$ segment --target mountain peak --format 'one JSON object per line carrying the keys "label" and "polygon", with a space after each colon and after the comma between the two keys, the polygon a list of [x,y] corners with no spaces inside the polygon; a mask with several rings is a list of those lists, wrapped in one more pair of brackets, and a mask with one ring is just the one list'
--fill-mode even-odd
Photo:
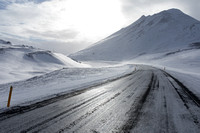
{"label": "mountain peak", "polygon": [[146,16],[141,16],[137,21],[113,34],[108,38],[93,46],[87,49],[81,51],[74,54],[70,55],[73,59],[80,60],[126,60],[135,58],[144,54],[156,53],[160,53],[164,52],[171,51],[188,48],[189,44],[196,42],[200,42],[200,22],[179,10],[177,9],[169,9],[153,15]]}
{"label": "mountain peak", "polygon": [[168,16],[169,17],[176,18],[179,17],[177,18],[181,17],[185,16],[183,17],[188,16],[182,12],[182,11],[178,9],[173,8],[171,9],[165,10],[151,16],[159,16],[164,17]]}
{"label": "mountain peak", "polygon": [[182,15],[180,14],[184,15],[184,13],[180,10],[175,8],[171,8],[173,9],[164,10],[158,13],[151,15],[147,16],[143,15],[138,19],[138,21],[143,20],[146,18],[154,16],[162,16],[171,15],[169,16],[178,15]]}
{"label": "mountain peak", "polygon": [[184,27],[192,25],[196,23],[199,23],[199,21],[184,13],[181,10],[173,8],[171,9],[165,10],[155,14],[147,17],[146,20],[147,21],[152,21],[153,19],[153,22],[159,24],[161,26],[160,24],[164,24],[168,23],[168,25],[182,25]]}
{"label": "mountain peak", "polygon": [[160,13],[165,12],[172,14],[180,14],[181,13],[182,15],[183,12],[181,10],[174,8],[166,10],[165,10]]}

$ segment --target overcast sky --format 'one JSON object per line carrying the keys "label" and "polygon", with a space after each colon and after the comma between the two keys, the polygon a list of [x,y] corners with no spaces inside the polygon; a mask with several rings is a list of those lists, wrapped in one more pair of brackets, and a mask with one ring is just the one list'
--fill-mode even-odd
{"label": "overcast sky", "polygon": [[24,44],[51,50],[57,52],[63,53],[67,55],[71,53],[75,52],[88,46],[102,39],[116,31],[132,23],[137,20],[140,16],[145,15],[151,15],[167,9],[173,8],[177,8],[181,10],[185,13],[190,15],[200,21],[200,15],[199,11],[200,7],[200,0],[0,0],[0,39],[4,39],[9,40],[16,44]]}

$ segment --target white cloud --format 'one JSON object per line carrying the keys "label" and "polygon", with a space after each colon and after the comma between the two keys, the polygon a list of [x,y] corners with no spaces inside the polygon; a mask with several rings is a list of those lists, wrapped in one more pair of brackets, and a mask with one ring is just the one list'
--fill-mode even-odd
{"label": "white cloud", "polygon": [[[66,44],[77,42],[88,42],[84,44],[92,43],[107,36],[122,27],[124,24],[125,19],[121,11],[121,3],[117,0],[74,0],[52,0],[50,1],[46,1],[38,4],[38,3],[28,1],[21,3],[15,2],[7,6],[4,10],[0,10],[0,27],[0,31],[4,31],[2,32],[7,33],[6,38],[11,34],[19,36],[26,38],[26,42],[30,42],[39,43],[38,40],[45,40],[48,42],[61,42]],[[0,35],[5,36],[5,34]]]}

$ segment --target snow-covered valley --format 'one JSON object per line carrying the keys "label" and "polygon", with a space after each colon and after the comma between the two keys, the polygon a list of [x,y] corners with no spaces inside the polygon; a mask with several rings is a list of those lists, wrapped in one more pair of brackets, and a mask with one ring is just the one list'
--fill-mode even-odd
{"label": "snow-covered valley", "polygon": [[[102,40],[85,49],[70,55],[68,57],[62,54],[35,48],[30,46],[20,45],[16,45],[0,39],[0,113],[7,112],[20,108],[22,106],[28,107],[42,101],[77,92],[78,98],[72,96],[76,100],[64,99],[70,102],[68,104],[76,101],[77,106],[70,109],[74,112],[80,111],[80,118],[72,117],[75,122],[69,125],[73,129],[66,127],[61,129],[64,131],[72,131],[81,129],[86,122],[85,126],[91,128],[96,124],[101,123],[106,123],[107,119],[105,121],[97,119],[97,116],[92,116],[98,121],[88,124],[91,119],[86,117],[96,111],[100,111],[104,104],[114,120],[120,118],[120,122],[113,123],[105,129],[97,126],[99,131],[123,131],[131,131],[132,126],[128,127],[115,127],[116,125],[121,124],[125,121],[133,121],[130,117],[126,119],[126,117],[113,116],[112,112],[115,108],[123,111],[128,109],[125,105],[131,108],[127,113],[133,109],[133,105],[136,109],[131,113],[139,115],[140,109],[144,114],[140,119],[133,117],[133,120],[137,120],[142,126],[136,124],[132,132],[145,132],[148,130],[143,128],[143,123],[151,124],[150,118],[147,122],[145,116],[150,117],[153,111],[164,110],[166,124],[163,130],[167,131],[178,132],[184,132],[191,131],[196,132],[199,128],[200,117],[198,112],[200,100],[200,22],[177,9],[171,9],[149,16],[143,16],[131,25],[122,29]],[[11,103],[11,108],[6,108],[10,86],[14,86]],[[88,113],[86,106],[82,107],[82,103],[78,99],[83,99],[89,102],[88,105],[96,105],[92,110],[92,106],[88,107]],[[169,124],[168,117],[172,122],[179,121],[185,123],[185,127],[179,125],[179,123]],[[79,96],[79,90],[83,90],[87,88],[93,88],[95,89],[81,93],[84,97]],[[76,126],[76,122],[83,119],[83,125]],[[98,99],[97,97],[108,93],[108,97],[103,97]],[[130,98],[136,102],[132,105],[128,101]],[[169,116],[167,110],[172,115],[177,116],[177,119]],[[151,101],[155,108],[149,108]],[[182,107],[179,109],[173,107],[174,105]],[[104,110],[101,115],[105,117],[106,115]],[[161,120],[159,117],[151,120]],[[95,98],[100,101],[96,104]],[[88,128],[83,128],[84,131],[88,131]],[[162,131],[159,127],[156,132]],[[83,111],[79,110],[79,104]],[[120,111],[114,113],[119,115]],[[179,113],[180,110],[186,113]],[[115,101],[115,97],[120,98]],[[106,103],[111,103],[111,105],[106,105]],[[122,108],[117,104],[122,104]],[[162,114],[157,113],[163,118]],[[113,127],[113,130],[107,130]],[[148,129],[153,127],[147,126]],[[170,104],[175,100],[174,104]],[[83,101],[83,105],[87,103]],[[67,108],[73,105],[70,104]],[[193,116],[190,119],[189,115]],[[52,105],[52,107],[59,105]],[[59,114],[55,115],[60,117]],[[36,126],[37,129],[40,125]],[[134,92],[131,88],[134,88]],[[158,125],[153,126],[158,127]]]}

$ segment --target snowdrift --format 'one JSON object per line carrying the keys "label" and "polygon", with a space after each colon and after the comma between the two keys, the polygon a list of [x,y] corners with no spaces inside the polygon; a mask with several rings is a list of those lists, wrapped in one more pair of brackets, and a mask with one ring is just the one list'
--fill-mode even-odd
{"label": "snowdrift", "polygon": [[13,45],[9,42],[2,40],[0,40],[0,71],[1,69],[0,78],[0,83],[4,83],[9,82],[16,81],[29,78],[36,75],[41,74],[65,67],[87,67],[87,65],[82,64],[75,61],[61,54],[53,53],[52,52],[34,48],[30,46],[20,45]]}

